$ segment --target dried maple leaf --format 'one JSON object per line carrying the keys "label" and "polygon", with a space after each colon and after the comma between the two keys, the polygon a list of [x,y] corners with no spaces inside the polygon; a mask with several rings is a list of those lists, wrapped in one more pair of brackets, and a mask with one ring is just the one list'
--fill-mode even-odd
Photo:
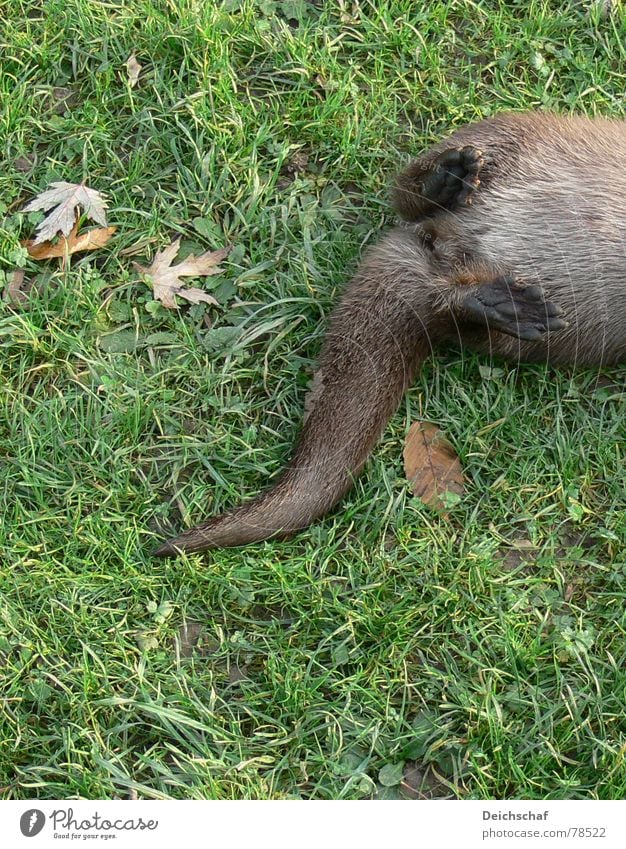
{"label": "dried maple leaf", "polygon": [[53,182],[48,190],[41,193],[31,201],[23,209],[24,213],[41,210],[48,213],[42,222],[38,225],[36,238],[31,242],[34,246],[51,240],[60,232],[64,237],[69,235],[76,221],[76,210],[79,205],[86,216],[106,228],[106,201],[100,193],[82,184],[74,184],[63,182]]}
{"label": "dried maple leaf", "polygon": [[79,252],[91,251],[104,246],[116,231],[117,227],[98,228],[84,231],[78,236],[77,231],[77,225],[76,223],[67,237],[63,236],[54,244],[48,241],[37,245],[36,241],[23,241],[22,245],[26,247],[31,258],[39,260],[65,256]]}
{"label": "dried maple leaf", "polygon": [[134,52],[128,59],[125,64],[126,64],[127,73],[130,86],[132,89],[137,84],[142,67],[136,58]]}
{"label": "dried maple leaf", "polygon": [[464,490],[464,480],[459,459],[450,443],[443,435],[436,425],[426,422],[416,422],[410,428],[405,441],[404,450],[404,467],[407,478],[410,480],[413,493],[426,504],[443,511],[446,507],[444,493],[462,494]]}
{"label": "dried maple leaf", "polygon": [[176,265],[171,265],[180,248],[180,239],[177,239],[163,250],[157,253],[151,265],[146,267],[133,263],[134,268],[141,274],[148,278],[153,288],[154,297],[162,303],[166,308],[173,309],[177,306],[175,296],[178,295],[193,303],[219,304],[214,297],[201,289],[193,288],[184,288],[180,278],[189,277],[209,276],[221,273],[218,263],[230,253],[231,246],[215,251],[203,253],[197,257],[192,254]]}

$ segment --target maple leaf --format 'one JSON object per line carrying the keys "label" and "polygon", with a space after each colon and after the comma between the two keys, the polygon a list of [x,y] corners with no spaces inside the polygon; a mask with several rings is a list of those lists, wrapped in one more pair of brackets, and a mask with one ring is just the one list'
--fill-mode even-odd
{"label": "maple leaf", "polygon": [[64,257],[74,253],[94,250],[104,246],[116,231],[117,227],[98,228],[84,231],[78,236],[77,231],[77,222],[67,237],[63,236],[54,244],[48,241],[39,244],[35,241],[26,240],[21,243],[27,249],[30,256],[36,260],[40,260],[58,257]]}
{"label": "maple leaf", "polygon": [[39,194],[23,208],[24,213],[41,210],[48,213],[43,220],[37,227],[37,234],[31,245],[35,246],[51,240],[59,233],[68,237],[76,221],[76,210],[78,206],[82,207],[84,214],[103,227],[107,225],[105,212],[106,202],[100,193],[82,184],[73,184],[65,182],[53,182],[49,189]]}
{"label": "maple leaf", "polygon": [[193,303],[219,304],[214,297],[201,289],[193,288],[183,288],[182,278],[216,275],[223,271],[217,264],[229,254],[231,246],[196,256],[190,255],[176,265],[171,265],[180,248],[180,238],[157,253],[149,268],[133,262],[134,268],[141,274],[148,278],[153,288],[154,297],[170,310],[177,307],[175,296],[178,295]]}
{"label": "maple leaf", "polygon": [[446,492],[458,497],[464,493],[464,480],[460,461],[450,442],[444,437],[437,426],[428,422],[416,422],[410,428],[405,441],[404,450],[404,467],[406,476],[410,480],[413,493],[426,504],[440,511],[446,508]]}

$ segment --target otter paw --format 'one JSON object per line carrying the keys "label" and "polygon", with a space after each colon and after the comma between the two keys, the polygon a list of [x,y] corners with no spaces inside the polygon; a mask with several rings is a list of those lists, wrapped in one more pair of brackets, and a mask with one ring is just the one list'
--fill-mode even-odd
{"label": "otter paw", "polygon": [[487,324],[490,328],[527,341],[539,340],[546,332],[556,331],[568,327],[568,322],[560,317],[562,310],[558,305],[545,299],[544,289],[538,284],[529,285],[519,282],[511,275],[503,275],[490,282],[477,285],[461,300],[462,311],[466,318]]}
{"label": "otter paw", "polygon": [[451,209],[462,204],[471,204],[472,196],[480,184],[479,175],[484,162],[481,152],[472,146],[467,146],[459,149],[451,148],[443,151],[434,162],[433,167],[421,182],[420,193],[424,199],[436,206]]}

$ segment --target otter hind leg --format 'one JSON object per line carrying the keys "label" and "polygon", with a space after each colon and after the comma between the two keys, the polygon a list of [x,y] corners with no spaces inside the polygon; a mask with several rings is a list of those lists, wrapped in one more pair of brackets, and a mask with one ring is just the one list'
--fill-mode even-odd
{"label": "otter hind leg", "polygon": [[484,163],[481,151],[471,145],[460,148],[447,148],[433,157],[429,156],[418,159],[407,168],[398,178],[394,192],[394,205],[399,214],[409,220],[415,220],[442,211],[452,211],[465,204],[471,204],[473,195],[480,184],[480,173]]}
{"label": "otter hind leg", "polygon": [[562,310],[558,305],[546,299],[544,289],[538,284],[526,284],[516,279],[513,275],[502,274],[489,281],[481,282],[466,289],[458,299],[456,311],[462,319],[485,324],[492,329],[523,340],[534,341],[543,337],[546,332],[561,330],[569,325],[561,316]]}

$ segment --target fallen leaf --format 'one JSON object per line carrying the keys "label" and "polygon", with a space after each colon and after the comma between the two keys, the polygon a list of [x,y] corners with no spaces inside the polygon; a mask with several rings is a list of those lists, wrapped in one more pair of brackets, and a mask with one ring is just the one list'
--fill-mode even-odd
{"label": "fallen leaf", "polygon": [[133,53],[126,62],[126,66],[130,87],[133,88],[137,84],[142,67],[136,58],[135,54]]}
{"label": "fallen leaf", "polygon": [[440,511],[446,509],[445,493],[463,494],[464,488],[464,480],[459,459],[449,441],[445,439],[436,425],[428,422],[415,422],[408,431],[404,447],[404,467],[406,476],[410,480],[413,493],[426,504]]}
{"label": "fallen leaf", "polygon": [[65,182],[53,182],[49,189],[39,194],[23,208],[23,212],[31,212],[41,210],[48,213],[41,223],[37,226],[37,235],[31,244],[34,246],[53,239],[59,233],[67,237],[76,223],[76,207],[82,207],[85,216],[106,228],[106,201],[100,193],[82,184],[73,184]]}
{"label": "fallen leaf", "polygon": [[4,300],[13,305],[19,305],[24,303],[28,298],[26,291],[24,291],[24,275],[25,273],[23,269],[15,269],[9,277],[4,292]]}
{"label": "fallen leaf", "polygon": [[182,277],[190,277],[208,276],[221,273],[222,269],[217,264],[230,253],[231,246],[215,251],[203,253],[197,257],[192,254],[176,265],[171,265],[180,247],[180,239],[177,239],[157,254],[149,268],[133,262],[134,268],[148,279],[152,285],[155,299],[159,300],[166,308],[174,310],[177,306],[175,296],[178,295],[193,303],[219,304],[214,297],[201,289],[193,288],[183,288]]}
{"label": "fallen leaf", "polygon": [[20,244],[26,247],[31,258],[38,260],[61,257],[80,252],[95,250],[105,245],[116,231],[117,227],[98,228],[84,231],[78,236],[77,231],[77,223],[67,237],[63,236],[55,243],[48,241],[38,244],[37,240],[33,241],[24,241]]}

